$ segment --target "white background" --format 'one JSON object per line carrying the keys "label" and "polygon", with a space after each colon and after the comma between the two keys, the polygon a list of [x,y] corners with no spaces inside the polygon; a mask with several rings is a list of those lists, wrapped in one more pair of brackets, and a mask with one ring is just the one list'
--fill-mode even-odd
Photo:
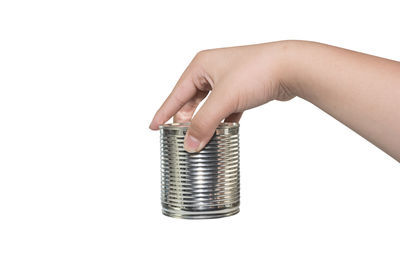
{"label": "white background", "polygon": [[152,117],[196,52],[203,49],[290,39],[302,39],[323,42],[400,61],[399,10],[393,1],[331,1],[162,1],[13,1],[0,1],[0,266],[297,266],[400,266],[400,172],[399,163],[311,104],[297,98],[289,102],[273,102],[245,113],[241,123],[241,176],[242,196],[241,213],[230,218],[196,221],[172,219],[160,214],[159,133],[147,130]]}

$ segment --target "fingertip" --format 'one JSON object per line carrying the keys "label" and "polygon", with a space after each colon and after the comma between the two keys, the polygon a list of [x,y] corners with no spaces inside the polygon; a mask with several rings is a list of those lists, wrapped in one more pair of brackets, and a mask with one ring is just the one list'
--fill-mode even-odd
{"label": "fingertip", "polygon": [[160,123],[155,122],[155,120],[154,120],[150,123],[149,128],[149,129],[154,130],[158,130],[159,128]]}
{"label": "fingertip", "polygon": [[200,151],[201,149],[201,144],[200,140],[199,140],[193,136],[188,132],[185,137],[184,142],[184,149],[189,153],[195,153]]}

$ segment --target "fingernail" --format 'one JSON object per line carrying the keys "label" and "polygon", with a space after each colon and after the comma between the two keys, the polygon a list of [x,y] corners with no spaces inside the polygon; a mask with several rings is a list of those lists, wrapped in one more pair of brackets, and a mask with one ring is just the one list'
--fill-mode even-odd
{"label": "fingernail", "polygon": [[189,134],[186,138],[184,145],[185,150],[190,153],[193,153],[199,151],[200,141],[194,137],[190,135]]}

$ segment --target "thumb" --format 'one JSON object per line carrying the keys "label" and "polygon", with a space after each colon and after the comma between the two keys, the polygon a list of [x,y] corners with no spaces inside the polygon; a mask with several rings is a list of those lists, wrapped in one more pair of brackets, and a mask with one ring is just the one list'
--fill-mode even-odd
{"label": "thumb", "polygon": [[[184,143],[184,147],[187,152],[192,153],[200,151],[207,144],[214,134],[216,129],[222,120],[228,116],[233,113],[234,107],[233,102],[229,101],[230,97],[223,95],[214,89],[198,112],[196,114],[192,120],[188,130],[186,134]],[[223,90],[220,90],[221,93]]]}

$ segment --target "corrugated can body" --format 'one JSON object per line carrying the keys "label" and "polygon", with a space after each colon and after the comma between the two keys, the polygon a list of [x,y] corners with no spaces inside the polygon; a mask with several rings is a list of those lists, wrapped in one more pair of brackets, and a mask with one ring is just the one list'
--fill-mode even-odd
{"label": "corrugated can body", "polygon": [[239,152],[239,125],[236,123],[221,123],[210,141],[203,150],[197,153],[189,153],[184,150],[184,138],[189,124],[180,124],[174,123],[160,126],[161,134],[161,189],[162,211],[167,216],[190,219],[202,219],[223,217],[232,215],[239,212],[240,197],[240,175]]}

